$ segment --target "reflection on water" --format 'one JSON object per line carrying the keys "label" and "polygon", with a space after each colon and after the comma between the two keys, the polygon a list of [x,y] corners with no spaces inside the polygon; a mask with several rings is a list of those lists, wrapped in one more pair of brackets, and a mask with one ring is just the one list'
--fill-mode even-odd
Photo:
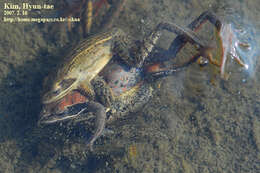
{"label": "reflection on water", "polygon": [[239,57],[248,65],[248,68],[246,69],[250,76],[251,77],[253,77],[255,75],[255,71],[257,60],[258,57],[259,59],[260,51],[259,46],[259,42],[257,42],[259,35],[257,34],[253,25],[242,25],[245,27],[241,28],[237,28],[240,26],[232,25],[232,28],[234,32],[235,38],[233,44],[232,42],[232,46],[234,46],[234,50],[231,52],[234,52],[234,56]]}
{"label": "reflection on water", "polygon": [[234,15],[232,16],[227,16],[227,18],[233,18],[233,20],[230,20],[230,23],[224,23],[221,31],[221,35],[224,49],[221,70],[221,76],[224,78],[226,67],[228,71],[228,63],[227,65],[228,58],[230,58],[236,61],[242,66],[244,70],[250,77],[254,77],[256,68],[257,59],[259,58],[260,52],[258,38],[259,40],[259,34],[257,34],[256,28],[249,22],[246,23],[241,20],[241,18],[237,17]]}

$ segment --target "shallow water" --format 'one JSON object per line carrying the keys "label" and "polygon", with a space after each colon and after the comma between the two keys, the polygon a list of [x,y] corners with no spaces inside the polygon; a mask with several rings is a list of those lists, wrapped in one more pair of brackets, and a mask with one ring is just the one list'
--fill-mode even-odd
{"label": "shallow water", "polygon": [[[82,141],[89,137],[93,129],[93,122],[72,122],[41,127],[37,126],[38,115],[41,109],[41,95],[43,78],[63,61],[68,50],[79,42],[83,38],[79,24],[75,23],[70,32],[67,23],[47,23],[43,24],[29,23],[0,23],[0,155],[0,172],[166,172],[260,172],[260,95],[259,60],[260,5],[258,0],[245,1],[237,0],[226,1],[202,0],[181,1],[163,0],[126,0],[124,7],[117,20],[112,20],[114,26],[120,27],[127,33],[137,39],[142,39],[161,21],[172,22],[185,27],[206,10],[211,10],[227,23],[233,23],[238,29],[237,38],[249,44],[251,50],[238,50],[242,60],[249,65],[251,71],[247,71],[230,58],[226,70],[229,76],[228,80],[222,79],[216,67],[211,65],[201,68],[195,63],[185,70],[157,81],[153,85],[155,90],[153,98],[139,110],[117,120],[106,127],[114,132],[96,140],[94,153],[89,152]],[[168,32],[164,32],[158,46],[167,50],[176,35]],[[98,32],[103,19],[108,9],[104,5],[94,21],[92,33]],[[33,15],[54,16],[67,13],[60,11],[61,2],[45,1],[57,5],[57,9],[50,12],[33,13]],[[189,50],[184,49],[178,57],[184,57],[190,54]],[[207,31],[199,33],[203,36],[208,36]]]}

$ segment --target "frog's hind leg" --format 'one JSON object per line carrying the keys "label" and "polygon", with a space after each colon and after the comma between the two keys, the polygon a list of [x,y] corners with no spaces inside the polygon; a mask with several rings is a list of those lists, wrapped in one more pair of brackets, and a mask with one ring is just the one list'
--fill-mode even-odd
{"label": "frog's hind leg", "polygon": [[164,77],[175,74],[177,72],[184,70],[199,59],[200,58],[200,54],[197,54],[194,56],[189,60],[181,65],[171,68],[167,69],[165,69],[157,71],[153,71],[145,72],[145,79],[148,81],[154,81],[154,80],[159,78]]}
{"label": "frog's hind leg", "polygon": [[[192,41],[196,42],[197,38],[195,34],[195,39],[192,39],[194,31],[196,31],[207,21],[208,21],[213,24],[216,28],[218,33],[219,32],[220,32],[222,25],[221,21],[217,17],[216,15],[209,11],[205,11],[197,18],[191,23],[188,26],[189,29],[184,30],[185,32],[181,34],[181,33],[175,38],[170,47],[168,51],[168,55],[170,51],[172,55],[171,57],[175,57],[176,55],[180,50],[188,41]],[[184,69],[190,65],[198,60],[200,56],[207,53],[209,49],[206,44],[203,47],[203,43],[200,44],[200,53],[195,55],[189,60],[183,64],[177,67],[174,67],[170,69],[154,72],[148,73],[146,74],[147,78],[157,78],[171,75],[180,70]],[[209,54],[207,58],[210,62],[211,63],[216,65],[219,66],[219,65]],[[169,26],[169,29],[174,30],[174,24],[173,26]],[[164,27],[168,27],[167,24],[166,26],[162,26]],[[177,30],[175,31],[178,31],[178,27]],[[190,37],[191,39],[188,38]],[[203,55],[206,56],[208,55]]]}
{"label": "frog's hind leg", "polygon": [[[198,45],[198,48],[207,47],[211,44],[206,40],[197,35],[197,33],[193,31],[193,30],[189,28],[181,27],[173,23],[164,22],[160,22],[157,26],[141,44],[136,44],[132,47],[130,52],[132,52],[133,56],[135,59],[135,65],[138,67],[142,67],[143,64],[145,60],[149,55],[155,46],[157,42],[161,35],[161,31],[164,30],[175,33],[177,35],[181,35],[183,39],[186,43],[188,41],[194,44]],[[203,17],[201,20],[204,19]],[[197,21],[200,22],[200,20]]]}
{"label": "frog's hind leg", "polygon": [[90,148],[91,151],[93,151],[93,147],[94,143],[102,134],[105,127],[106,119],[106,111],[107,113],[106,107],[110,107],[113,100],[113,97],[111,89],[103,79],[102,77],[96,76],[91,82],[91,87],[92,85],[94,92],[95,90],[95,99],[99,102],[90,101],[86,103],[86,108],[85,108],[88,112],[92,112],[96,116],[95,127],[95,131],[88,141],[87,144]]}
{"label": "frog's hind leg", "polygon": [[[181,35],[177,35],[177,36],[171,44],[168,50],[160,51],[151,57],[152,59],[148,61],[156,62],[158,58],[156,57],[160,57],[160,60],[166,61],[176,57],[177,54],[189,40],[188,38],[187,40],[187,34],[179,34]],[[213,24],[216,27],[216,31],[219,33],[221,29],[222,25],[221,21],[216,15],[209,11],[205,11],[198,17],[187,26],[187,28],[193,32],[195,32],[200,29],[201,26],[207,21],[208,21]],[[204,49],[200,49],[203,51],[203,50],[207,50],[205,47]]]}
{"label": "frog's hind leg", "polygon": [[[129,38],[119,39],[116,40],[114,45],[113,52],[114,52],[126,63],[131,66],[134,66],[139,68],[143,66],[145,60],[150,54],[154,48],[161,35],[161,31],[164,30],[175,33],[177,35],[182,35],[185,39],[186,41],[190,41],[191,43],[196,44],[200,47],[199,48],[203,47],[207,47],[209,44],[207,41],[201,38],[192,30],[188,28],[181,27],[173,23],[161,22],[156,27],[143,41],[138,41],[132,42]],[[130,47],[129,43],[131,43]]]}
{"label": "frog's hind leg", "polygon": [[222,23],[220,19],[213,13],[209,11],[206,11],[204,12],[197,18],[191,23],[188,25],[188,29],[189,28],[195,31],[199,29],[200,26],[207,21],[208,21],[214,25],[218,31],[220,31],[222,26]]}
{"label": "frog's hind leg", "polygon": [[[208,21],[214,25],[216,28],[218,33],[219,32],[220,32],[222,26],[222,22],[221,21],[216,15],[209,11],[206,11],[204,12],[192,22],[187,26],[191,30],[196,32],[206,21]],[[178,35],[171,44],[170,49],[169,47],[169,52],[171,52],[171,54],[176,55],[180,50],[187,42],[185,35]]]}

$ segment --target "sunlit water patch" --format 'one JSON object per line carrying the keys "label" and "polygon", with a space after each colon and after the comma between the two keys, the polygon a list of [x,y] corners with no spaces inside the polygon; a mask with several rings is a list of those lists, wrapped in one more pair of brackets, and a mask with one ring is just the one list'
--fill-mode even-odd
{"label": "sunlit water patch", "polygon": [[254,77],[256,69],[256,65],[258,61],[260,54],[259,41],[260,35],[259,37],[259,32],[254,25],[250,24],[250,21],[244,22],[240,17],[228,16],[227,22],[223,24],[220,35],[221,35],[223,47],[223,55],[221,69],[221,75],[223,78],[230,65],[228,63],[229,60],[233,60],[237,62],[243,67],[243,71],[247,73],[250,77]]}

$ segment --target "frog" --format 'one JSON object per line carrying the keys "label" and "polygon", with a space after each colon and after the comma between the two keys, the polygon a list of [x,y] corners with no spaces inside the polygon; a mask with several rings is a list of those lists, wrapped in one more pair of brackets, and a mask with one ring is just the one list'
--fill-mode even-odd
{"label": "frog", "polygon": [[[83,116],[89,116],[89,111],[94,114],[96,121],[96,128],[93,135],[88,140],[87,144],[92,152],[94,143],[102,134],[106,123],[110,123],[119,117],[126,115],[139,109],[152,98],[154,90],[149,78],[157,79],[172,74],[185,68],[194,62],[196,58],[192,58],[187,62],[182,65],[166,70],[147,70],[146,61],[154,48],[161,35],[161,30],[166,30],[174,33],[182,38],[181,44],[188,42],[194,44],[197,50],[207,50],[210,44],[206,41],[200,38],[192,28],[181,27],[175,24],[166,22],[160,22],[143,41],[135,41],[118,28],[112,28],[111,30],[99,33],[83,41],[69,53],[62,65],[54,72],[47,76],[44,88],[46,88],[42,95],[42,101],[43,107],[40,115],[39,124],[49,124],[73,120]],[[206,56],[205,51],[200,53],[200,55]],[[200,19],[198,23],[202,23]],[[178,49],[180,44],[177,44]]]}

